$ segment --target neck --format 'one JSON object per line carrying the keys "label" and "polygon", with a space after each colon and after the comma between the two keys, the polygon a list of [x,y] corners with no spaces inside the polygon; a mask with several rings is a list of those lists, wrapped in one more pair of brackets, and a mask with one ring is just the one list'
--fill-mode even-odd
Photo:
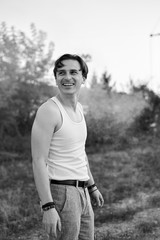
{"label": "neck", "polygon": [[61,102],[63,106],[70,108],[72,108],[75,112],[77,104],[78,100],[78,97],[74,95],[70,95],[66,96],[65,94],[65,96],[60,93],[58,93],[56,97],[57,97],[60,102]]}

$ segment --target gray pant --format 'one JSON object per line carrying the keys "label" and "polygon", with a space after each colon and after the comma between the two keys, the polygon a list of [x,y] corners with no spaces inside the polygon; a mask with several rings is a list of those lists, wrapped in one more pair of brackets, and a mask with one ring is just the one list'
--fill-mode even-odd
{"label": "gray pant", "polygon": [[[55,239],[58,240],[94,240],[94,215],[90,200],[90,197],[87,189],[85,189],[78,187],[52,184],[51,186],[51,190],[53,197],[53,199],[56,205],[56,208],[60,216],[62,225],[62,229],[59,233],[57,238]],[[51,237],[50,235],[49,240],[55,240],[52,235]]]}

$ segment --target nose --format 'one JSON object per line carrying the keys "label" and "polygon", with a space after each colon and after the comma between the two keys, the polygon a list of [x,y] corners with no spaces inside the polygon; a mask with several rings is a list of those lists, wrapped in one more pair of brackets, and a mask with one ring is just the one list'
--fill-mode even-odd
{"label": "nose", "polygon": [[71,76],[70,72],[66,72],[65,78],[68,80],[72,79],[71,78]]}

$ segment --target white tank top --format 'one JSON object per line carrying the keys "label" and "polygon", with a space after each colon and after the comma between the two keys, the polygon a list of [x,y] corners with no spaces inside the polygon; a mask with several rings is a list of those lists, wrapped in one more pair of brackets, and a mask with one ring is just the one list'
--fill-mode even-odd
{"label": "white tank top", "polygon": [[62,125],[58,131],[53,133],[50,145],[48,158],[47,162],[49,178],[57,180],[66,180],[73,179],[77,180],[86,181],[89,179],[87,165],[85,154],[85,143],[87,135],[86,125],[83,113],[82,106],[78,102],[77,107],[81,114],[82,118],[80,122],[75,122],[71,119],[62,105],[59,100],[55,97],[51,98],[57,105],[61,113],[62,119]]}

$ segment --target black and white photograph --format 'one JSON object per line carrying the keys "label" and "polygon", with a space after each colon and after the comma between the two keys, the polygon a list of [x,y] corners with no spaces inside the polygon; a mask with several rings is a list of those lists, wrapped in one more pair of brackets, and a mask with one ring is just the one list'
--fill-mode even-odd
{"label": "black and white photograph", "polygon": [[0,240],[160,240],[160,0],[10,0],[0,0]]}

